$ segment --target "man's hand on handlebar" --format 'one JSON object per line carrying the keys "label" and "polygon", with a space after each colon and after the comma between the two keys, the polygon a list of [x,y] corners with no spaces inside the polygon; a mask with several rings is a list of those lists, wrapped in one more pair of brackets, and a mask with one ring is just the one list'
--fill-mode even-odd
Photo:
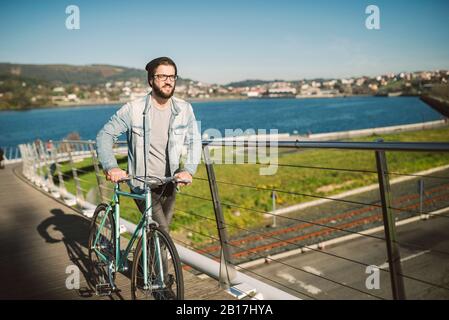
{"label": "man's hand on handlebar", "polygon": [[189,172],[185,171],[183,171],[176,174],[175,175],[178,185],[182,186],[191,185],[192,181],[192,177]]}
{"label": "man's hand on handlebar", "polygon": [[[128,173],[125,171],[119,168],[114,168],[104,172],[105,173],[106,179],[114,183],[120,182],[123,178],[124,179],[128,178]],[[192,181],[192,176],[187,171],[183,171],[176,174],[175,175],[176,180],[175,180],[178,185],[181,186],[191,185]]]}
{"label": "man's hand on handlebar", "polygon": [[105,172],[106,178],[109,181],[116,183],[120,180],[125,178],[129,176],[128,175],[127,172],[119,168],[114,168]]}

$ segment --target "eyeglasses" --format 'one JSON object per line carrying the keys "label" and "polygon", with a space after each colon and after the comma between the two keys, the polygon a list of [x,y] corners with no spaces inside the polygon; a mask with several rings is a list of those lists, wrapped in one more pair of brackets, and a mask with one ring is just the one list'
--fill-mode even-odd
{"label": "eyeglasses", "polygon": [[157,74],[153,76],[155,78],[161,81],[167,81],[165,80],[170,79],[170,81],[175,81],[179,78],[178,77],[177,75],[169,75],[161,74]]}

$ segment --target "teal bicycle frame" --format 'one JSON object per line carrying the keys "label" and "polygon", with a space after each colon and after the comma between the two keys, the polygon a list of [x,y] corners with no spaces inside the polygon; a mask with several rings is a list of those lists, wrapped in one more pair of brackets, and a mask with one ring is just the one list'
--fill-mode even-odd
{"label": "teal bicycle frame", "polygon": [[[125,271],[128,269],[127,262],[127,258],[132,248],[135,241],[141,233],[142,241],[142,249],[143,261],[147,261],[147,227],[152,224],[157,225],[157,222],[152,219],[152,201],[150,188],[145,188],[145,192],[142,194],[138,194],[121,191],[118,183],[116,183],[114,189],[114,194],[111,202],[108,206],[97,233],[95,240],[93,244],[93,248],[101,260],[108,265],[109,271],[109,280],[115,289],[115,283],[112,282],[111,272],[118,271]],[[145,200],[145,210],[125,250],[122,253],[120,246],[120,196],[130,197],[134,199]],[[115,205],[114,219],[115,237],[114,241],[115,245],[115,264],[112,265],[110,260],[97,249],[97,243],[100,237],[100,232],[104,226],[107,216]],[[159,239],[155,233],[156,265],[160,271],[164,270],[163,269]],[[147,263],[143,263],[144,289],[148,289],[148,267]],[[152,285],[152,288],[159,288],[163,286],[164,282],[164,276],[162,272],[157,272],[159,285],[156,286]]]}

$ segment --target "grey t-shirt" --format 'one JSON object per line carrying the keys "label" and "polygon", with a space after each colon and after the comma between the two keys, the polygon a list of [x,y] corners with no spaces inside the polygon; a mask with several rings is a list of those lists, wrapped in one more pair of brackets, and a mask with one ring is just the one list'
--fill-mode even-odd
{"label": "grey t-shirt", "polygon": [[151,123],[150,142],[148,164],[148,175],[152,175],[160,177],[164,177],[170,174],[169,171],[168,146],[168,133],[171,114],[171,104],[163,109],[159,109],[153,105],[150,109],[150,119]]}

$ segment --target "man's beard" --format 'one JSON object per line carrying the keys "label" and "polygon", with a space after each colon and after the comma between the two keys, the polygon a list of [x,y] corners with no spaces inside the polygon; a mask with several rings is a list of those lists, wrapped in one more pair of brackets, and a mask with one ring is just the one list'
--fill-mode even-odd
{"label": "man's beard", "polygon": [[172,97],[174,93],[175,89],[175,85],[171,86],[167,85],[163,85],[165,86],[172,87],[172,89],[167,95],[166,93],[162,91],[160,87],[154,83],[153,84],[152,90],[156,95],[165,99],[168,99]]}

